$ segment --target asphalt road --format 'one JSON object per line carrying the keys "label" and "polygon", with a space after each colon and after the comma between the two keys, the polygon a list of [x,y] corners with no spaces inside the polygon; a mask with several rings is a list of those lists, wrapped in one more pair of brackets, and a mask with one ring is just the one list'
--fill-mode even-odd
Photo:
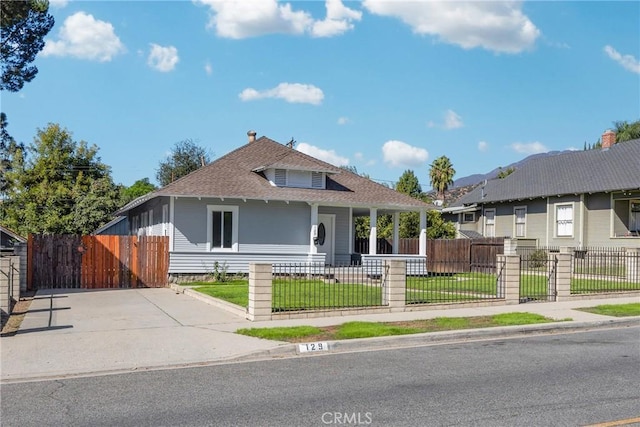
{"label": "asphalt road", "polygon": [[1,385],[2,426],[57,425],[163,426],[168,425],[280,426],[364,425],[383,426],[470,426],[573,426],[640,417],[640,326],[628,328],[536,337],[441,345],[408,349],[316,356],[191,368]]}

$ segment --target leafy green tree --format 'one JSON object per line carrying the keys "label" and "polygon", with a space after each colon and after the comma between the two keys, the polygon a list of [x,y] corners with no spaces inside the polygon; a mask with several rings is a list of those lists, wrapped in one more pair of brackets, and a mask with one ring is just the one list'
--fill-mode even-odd
{"label": "leafy green tree", "polygon": [[420,199],[422,198],[422,189],[419,183],[418,179],[412,170],[406,170],[401,176],[395,186],[395,190],[402,193],[406,194],[413,198]]}
{"label": "leafy green tree", "polygon": [[435,159],[430,168],[429,175],[432,187],[436,190],[441,197],[442,200],[444,200],[445,193],[449,186],[453,184],[453,177],[455,174],[455,170],[452,165],[449,158],[445,156]]}
{"label": "leafy green tree", "polygon": [[506,169],[503,169],[501,167],[498,173],[497,176],[498,179],[504,179],[515,171],[515,169],[514,167],[510,167]]}
{"label": "leafy green tree", "polygon": [[444,220],[440,212],[435,210],[427,211],[427,238],[431,239],[435,239],[444,238],[451,239],[455,238],[456,234],[455,226],[452,222]]}
{"label": "leafy green tree", "polygon": [[8,121],[5,113],[0,113],[0,200],[4,195],[8,187],[6,176],[11,170],[14,157],[20,156],[24,149],[24,145],[16,143],[12,136],[7,132]]}
{"label": "leafy green tree", "polygon": [[84,141],[78,142],[74,141],[70,132],[56,124],[50,124],[44,129],[39,129],[33,143],[27,149],[29,156],[27,160],[22,156],[17,156],[13,159],[12,168],[6,175],[8,186],[5,199],[2,204],[2,215],[0,222],[24,235],[31,233],[54,234],[87,234],[108,221],[112,213],[117,207],[119,196],[116,188],[112,181],[109,167],[103,163],[97,155],[99,149],[94,145],[90,146]]}
{"label": "leafy green tree", "polygon": [[44,38],[54,25],[54,19],[52,15],[48,14],[49,2],[45,0],[5,1],[0,2],[1,13],[0,17],[1,35],[2,43],[0,49],[0,53],[2,65],[2,77],[0,83],[0,90],[5,90],[16,92],[22,88],[25,82],[31,82],[39,71],[35,65],[31,65],[39,51],[45,46]]}
{"label": "leafy green tree", "polygon": [[157,189],[157,188],[154,184],[150,183],[149,178],[144,178],[138,180],[133,184],[129,187],[123,187],[120,192],[121,203],[123,206],[128,203],[137,198],[144,195]]}
{"label": "leafy green tree", "polygon": [[616,143],[624,142],[636,139],[640,139],[640,120],[630,123],[626,121],[618,121],[614,122],[614,130],[616,133]]}
{"label": "leafy green tree", "polygon": [[170,154],[166,160],[161,162],[157,171],[156,178],[160,186],[164,186],[196,170],[210,162],[210,156],[208,150],[198,145],[192,139],[186,139],[176,143],[172,149]]}

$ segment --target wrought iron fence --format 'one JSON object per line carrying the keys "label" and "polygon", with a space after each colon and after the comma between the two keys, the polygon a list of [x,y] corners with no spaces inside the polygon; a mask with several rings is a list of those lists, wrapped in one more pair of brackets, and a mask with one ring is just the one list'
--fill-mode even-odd
{"label": "wrought iron fence", "polygon": [[625,248],[586,247],[573,250],[572,265],[571,294],[614,292],[640,290],[640,274],[639,270],[640,256],[636,253],[627,252]]}
{"label": "wrought iron fence", "polygon": [[383,306],[383,284],[386,268],[381,261],[370,261],[362,265],[340,266],[328,266],[316,263],[288,264],[273,264],[272,293],[272,312],[312,310],[323,310]]}
{"label": "wrought iron fence", "polygon": [[436,265],[422,260],[408,260],[406,267],[406,304],[450,303],[504,298],[504,291],[501,287],[500,277],[505,264],[495,262],[491,265],[476,265],[470,266],[468,262],[440,257],[435,270],[427,268]]}
{"label": "wrought iron fence", "polygon": [[556,288],[557,260],[556,254],[560,251],[558,247],[539,247],[537,248],[524,248],[520,253],[520,303],[533,302],[542,302],[555,301],[557,293]]}

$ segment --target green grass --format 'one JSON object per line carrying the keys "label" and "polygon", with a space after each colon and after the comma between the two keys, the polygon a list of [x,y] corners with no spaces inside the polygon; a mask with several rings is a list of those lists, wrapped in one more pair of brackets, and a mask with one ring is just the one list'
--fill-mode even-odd
{"label": "green grass", "polygon": [[293,280],[281,280],[275,279],[273,283],[273,294],[272,298],[274,311],[288,311],[310,309],[325,309],[339,307],[357,307],[378,306],[382,305],[382,291],[379,286],[347,283],[325,283],[320,280],[297,279]]}
{"label": "green grass", "polygon": [[236,333],[249,336],[272,340],[284,341],[299,338],[303,338],[319,334],[323,331],[319,328],[311,326],[296,326],[294,327],[285,327],[263,328],[246,328],[237,330]]}
{"label": "green grass", "polygon": [[506,313],[490,316],[462,317],[441,317],[433,319],[398,322],[347,322],[338,326],[323,327],[317,328],[309,326],[239,329],[236,333],[272,340],[295,342],[307,342],[325,340],[336,340],[413,334],[431,332],[505,326],[534,324],[554,322],[554,320],[537,314],[527,313]]}
{"label": "green grass", "polygon": [[495,297],[497,293],[496,278],[496,274],[476,273],[457,273],[457,274],[420,277],[407,277],[407,281],[406,300],[408,304],[423,303],[470,301]]}
{"label": "green grass", "polygon": [[582,278],[571,279],[571,293],[574,294],[596,292],[604,292],[623,291],[640,290],[640,282],[629,282],[618,280],[588,279]]}
{"label": "green grass", "polygon": [[640,316],[640,303],[629,303],[627,304],[601,305],[593,307],[583,308],[577,310],[598,314],[619,317]]}
{"label": "green grass", "polygon": [[190,286],[194,286],[194,290],[213,297],[218,298],[243,307],[248,307],[248,296],[249,292],[247,280],[232,280],[234,281],[213,283],[207,282],[194,282],[189,284]]}

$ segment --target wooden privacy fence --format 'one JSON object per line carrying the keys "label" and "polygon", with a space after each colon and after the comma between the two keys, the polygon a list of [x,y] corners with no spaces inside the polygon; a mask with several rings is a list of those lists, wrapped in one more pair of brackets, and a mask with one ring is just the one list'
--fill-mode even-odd
{"label": "wooden privacy fence", "polygon": [[110,288],[162,287],[167,285],[168,263],[168,237],[156,236],[110,236],[106,235],[90,236],[68,235],[30,235],[28,241],[28,260],[27,283],[28,289],[57,288],[83,288],[87,289]]}
{"label": "wooden privacy fence", "polygon": [[427,240],[427,271],[437,273],[459,273],[481,271],[495,267],[496,263],[496,255],[504,253],[504,238],[481,238],[477,239],[431,239]]}

